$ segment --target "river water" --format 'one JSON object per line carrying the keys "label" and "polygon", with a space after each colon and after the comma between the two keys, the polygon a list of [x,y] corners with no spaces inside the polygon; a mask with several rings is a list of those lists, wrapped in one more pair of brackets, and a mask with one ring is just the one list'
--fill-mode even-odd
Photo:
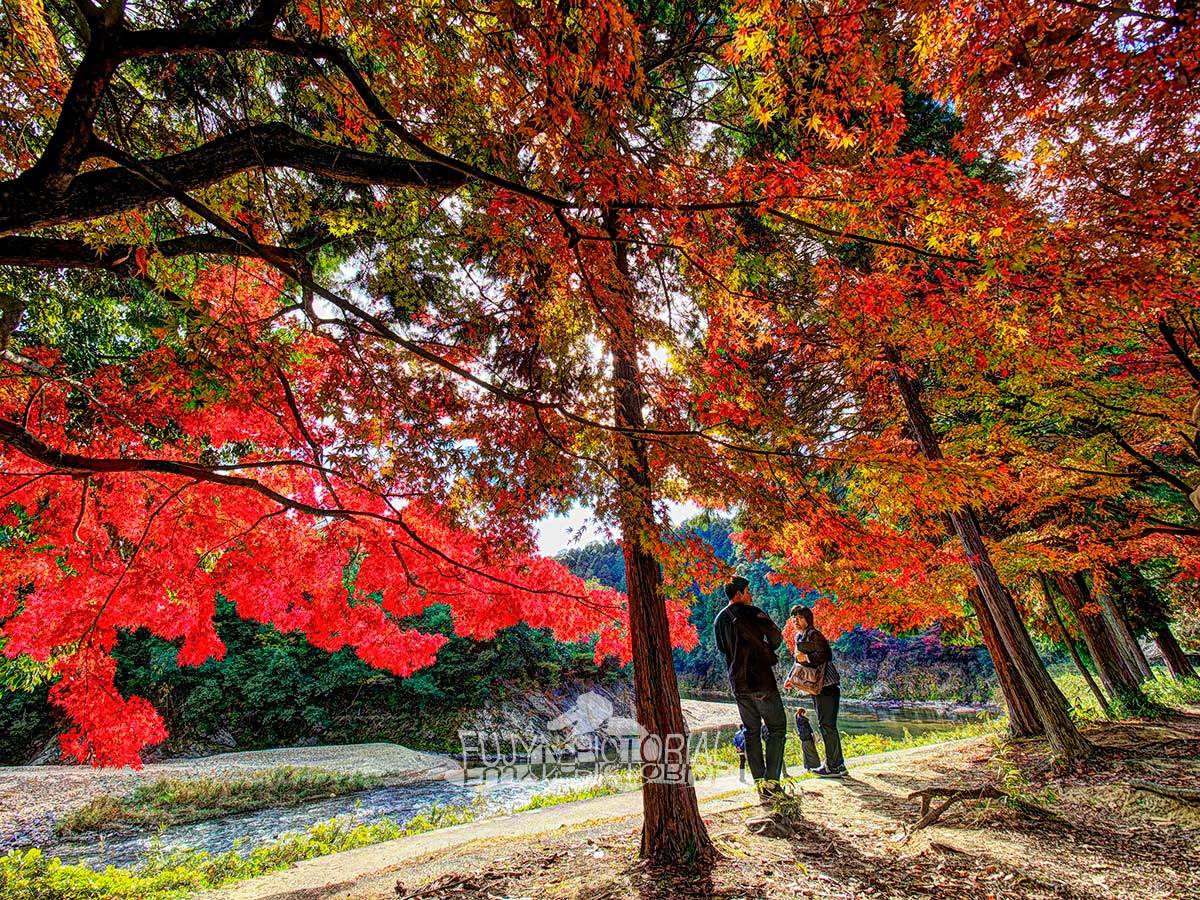
{"label": "river water", "polygon": [[[252,811],[211,820],[166,828],[157,832],[118,833],[91,836],[85,841],[44,848],[61,859],[99,869],[108,866],[128,867],[145,860],[150,853],[189,849],[220,853],[235,848],[246,851],[337,816],[349,817],[355,823],[372,823],[387,817],[402,825],[435,805],[483,803],[486,814],[503,814],[527,802],[534,794],[569,790],[590,783],[590,777],[536,778],[523,768],[523,780],[510,780],[482,785],[453,780],[440,780],[379,788],[335,798],[304,803],[295,806]],[[851,734],[874,733],[893,737],[948,729],[963,720],[921,708],[884,709],[848,704],[839,712],[839,730]],[[732,729],[709,732],[707,747],[730,740]],[[789,721],[796,705],[789,704]]]}

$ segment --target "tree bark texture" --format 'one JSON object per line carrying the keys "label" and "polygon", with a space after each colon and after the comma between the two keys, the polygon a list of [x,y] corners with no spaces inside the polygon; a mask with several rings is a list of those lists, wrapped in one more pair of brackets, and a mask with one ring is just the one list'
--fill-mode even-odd
{"label": "tree bark texture", "polygon": [[1086,583],[1080,573],[1070,574],[1055,574],[1054,582],[1080,626],[1080,630],[1106,691],[1115,699],[1121,697],[1137,701],[1143,699],[1140,688],[1141,676],[1133,667],[1127,653],[1123,651],[1120,637],[1113,628],[1110,619],[1097,609],[1091,601]]}
{"label": "tree bark texture", "polygon": [[1015,738],[1035,737],[1044,733],[1032,698],[1014,669],[1008,655],[1003,649],[992,614],[983,600],[977,587],[971,587],[968,592],[969,601],[974,610],[984,644],[993,662],[1008,713],[1010,735]]}
{"label": "tree bark texture", "polygon": [[[625,245],[613,241],[616,277],[608,312],[613,333],[609,342],[613,366],[615,421],[619,428],[630,430],[616,436],[620,460],[617,485],[619,515],[626,572],[637,720],[645,731],[644,746],[668,746],[686,733],[675,670],[660,566],[647,547],[647,538],[654,530],[653,493],[646,440],[634,433],[644,428],[643,399],[637,355],[638,340],[633,312],[633,286]],[[684,739],[682,773],[665,773],[653,764],[643,766],[642,794],[644,816],[640,856],[660,862],[679,862],[711,855],[714,849],[699,811]]]}
{"label": "tree bark texture", "polygon": [[1126,617],[1113,598],[1111,591],[1107,590],[1096,592],[1096,598],[1117,638],[1118,644],[1131,669],[1138,674],[1140,680],[1154,677],[1148,661],[1129,625]]}
{"label": "tree bark texture", "polygon": [[1096,682],[1091,672],[1084,663],[1079,653],[1074,640],[1067,628],[1064,620],[1059,610],[1048,576],[1040,572],[1039,579],[1046,604],[1054,620],[1073,663],[1084,679],[1098,703],[1100,710],[1109,710],[1109,704]]}
{"label": "tree bark texture", "polygon": [[1154,638],[1170,674],[1176,679],[1196,677],[1196,671],[1188,657],[1178,642],[1168,624],[1163,626],[1155,631]]}

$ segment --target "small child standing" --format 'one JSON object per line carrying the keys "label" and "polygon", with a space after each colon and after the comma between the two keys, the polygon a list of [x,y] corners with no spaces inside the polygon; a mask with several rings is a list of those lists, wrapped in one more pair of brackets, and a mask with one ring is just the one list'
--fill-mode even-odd
{"label": "small child standing", "polygon": [[795,716],[795,726],[801,742],[805,770],[810,772],[820,767],[820,759],[817,752],[814,732],[803,707],[798,707]]}
{"label": "small child standing", "polygon": [[737,753],[739,761],[739,781],[745,781],[745,772],[747,760],[745,747],[746,733],[744,725],[736,731],[733,737],[733,744]]}
{"label": "small child standing", "polygon": [[[761,737],[764,747],[769,736],[769,730],[765,721],[761,727]],[[786,769],[786,759],[781,760],[781,771],[780,775],[781,779],[786,779],[789,777]]]}

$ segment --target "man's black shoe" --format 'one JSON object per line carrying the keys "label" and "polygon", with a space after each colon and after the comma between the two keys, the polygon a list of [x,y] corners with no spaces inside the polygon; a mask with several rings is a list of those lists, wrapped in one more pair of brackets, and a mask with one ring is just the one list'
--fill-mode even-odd
{"label": "man's black shoe", "polygon": [[829,778],[846,778],[849,774],[847,769],[843,766],[833,770],[828,770],[823,766],[814,772],[818,777]]}

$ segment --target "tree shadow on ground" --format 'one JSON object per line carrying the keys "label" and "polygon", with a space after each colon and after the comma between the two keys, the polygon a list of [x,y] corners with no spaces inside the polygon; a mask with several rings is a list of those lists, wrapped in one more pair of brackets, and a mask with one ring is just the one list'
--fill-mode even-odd
{"label": "tree shadow on ground", "polygon": [[787,841],[798,861],[804,865],[806,878],[838,885],[855,896],[936,896],[940,898],[976,898],[987,895],[1068,898],[1079,900],[1087,896],[1068,887],[1034,877],[1003,862],[943,848],[943,852],[931,848],[917,853],[900,853],[900,847],[888,839],[878,846],[878,853],[868,853],[835,829],[810,821]]}
{"label": "tree shadow on ground", "polygon": [[[1058,847],[1039,863],[1036,877],[1047,882],[1060,880],[1064,861],[1082,870],[1136,877],[1136,870],[1159,872],[1166,887],[1176,872],[1185,880],[1200,860],[1193,831],[1165,827],[1129,808],[1130,796],[1122,791],[1130,775],[1140,772],[1142,761],[1159,760],[1168,763],[1154,770],[1179,776],[1183,768],[1195,766],[1196,740],[1153,726],[1095,730],[1097,752],[1087,764],[1071,768],[1047,766],[1045,746],[1023,745],[1008,763],[1017,767],[1019,779],[1007,787],[1018,802],[969,803],[950,807],[932,832],[925,833],[932,846],[961,851],[939,843],[936,837],[952,836],[956,828],[961,829],[974,856],[1002,865],[1001,855],[1021,854],[1021,848]],[[866,807],[911,827],[918,818],[917,802],[905,800],[909,793],[934,786],[964,789],[996,782],[999,770],[972,770],[939,774],[873,773],[872,782],[897,788],[904,796],[861,782],[845,784]],[[1007,839],[1005,851],[981,845],[979,831]],[[1026,771],[1035,777],[1032,783],[1020,780]],[[1028,878],[1036,874],[1023,866]],[[1038,782],[1039,775],[1054,776]]]}

